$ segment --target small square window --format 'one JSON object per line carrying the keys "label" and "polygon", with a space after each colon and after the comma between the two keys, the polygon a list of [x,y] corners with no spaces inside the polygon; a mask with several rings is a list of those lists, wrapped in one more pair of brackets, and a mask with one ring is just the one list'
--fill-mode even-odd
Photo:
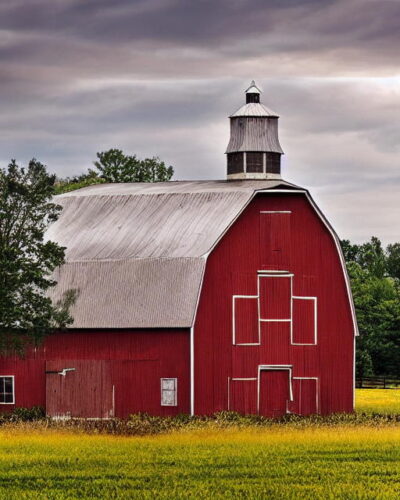
{"label": "small square window", "polygon": [[161,406],[177,406],[177,378],[161,378]]}
{"label": "small square window", "polygon": [[0,376],[0,404],[14,404],[14,377],[12,376]]}

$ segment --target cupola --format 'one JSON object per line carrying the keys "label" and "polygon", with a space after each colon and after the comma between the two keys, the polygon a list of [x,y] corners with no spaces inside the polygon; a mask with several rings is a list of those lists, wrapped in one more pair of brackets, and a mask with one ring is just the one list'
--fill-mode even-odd
{"label": "cupola", "polygon": [[281,157],[283,151],[279,143],[278,132],[278,115],[260,102],[261,91],[253,80],[246,92],[246,103],[230,116],[230,140],[226,151],[227,157],[227,180],[250,179],[272,179],[281,177]]}

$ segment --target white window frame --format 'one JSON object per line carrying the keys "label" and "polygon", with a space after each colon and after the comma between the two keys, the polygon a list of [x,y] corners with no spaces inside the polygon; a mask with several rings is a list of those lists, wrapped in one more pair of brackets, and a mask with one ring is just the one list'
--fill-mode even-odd
{"label": "white window frame", "polygon": [[0,402],[1,405],[11,405],[15,404],[15,379],[14,375],[0,375],[0,380],[4,378],[11,378],[12,382],[12,402]]}
{"label": "white window frame", "polygon": [[[292,296],[291,305],[291,314],[292,318],[291,327],[290,333],[291,345],[318,345],[318,299],[314,296],[310,297],[304,296]],[[313,301],[313,313],[314,329],[313,342],[303,343],[298,342],[294,342],[293,319],[293,304],[295,300],[303,300]]]}
{"label": "white window frame", "polygon": [[[161,399],[161,406],[177,406],[177,396],[178,386],[177,388],[178,383],[178,379],[173,377],[164,377],[160,379]],[[174,395],[174,399],[172,403],[168,403],[164,402],[164,397],[163,399],[164,391],[172,392],[173,391],[169,390],[163,388],[163,382],[166,381],[172,381],[170,380],[174,381],[174,390],[173,388]]]}
{"label": "white window frame", "polygon": [[[257,270],[257,295],[232,295],[232,344],[238,346],[256,346],[262,345],[261,338],[261,323],[275,322],[282,323],[288,323],[290,326],[290,345],[301,346],[313,346],[318,345],[318,298],[315,296],[296,296],[293,294],[295,274],[283,270]],[[285,278],[290,279],[290,318],[261,318],[260,289],[260,280],[269,278]],[[258,318],[258,342],[248,343],[238,343],[236,337],[236,319],[235,315],[236,309],[236,301],[241,300],[257,300]],[[293,325],[293,304],[295,300],[304,300],[313,301],[314,309],[314,337],[313,342],[305,343],[293,342],[294,338]]]}

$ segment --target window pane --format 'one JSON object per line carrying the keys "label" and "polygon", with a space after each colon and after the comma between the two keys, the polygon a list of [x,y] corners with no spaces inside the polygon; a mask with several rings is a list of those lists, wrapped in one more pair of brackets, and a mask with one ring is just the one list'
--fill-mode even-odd
{"label": "window pane", "polygon": [[4,392],[11,393],[12,393],[12,378],[10,377],[5,377],[4,380]]}
{"label": "window pane", "polygon": [[175,405],[175,391],[163,391],[163,397],[162,395],[163,403],[164,405],[168,405],[171,406]]}
{"label": "window pane", "polygon": [[13,395],[11,394],[6,394],[5,397],[5,402],[8,403],[13,403]]}
{"label": "window pane", "polygon": [[175,388],[175,380],[173,379],[163,379],[162,384],[163,391],[164,390],[172,390],[172,392]]}
{"label": "window pane", "polygon": [[0,403],[13,403],[13,378],[11,377],[6,377],[2,376],[4,377],[0,377]]}

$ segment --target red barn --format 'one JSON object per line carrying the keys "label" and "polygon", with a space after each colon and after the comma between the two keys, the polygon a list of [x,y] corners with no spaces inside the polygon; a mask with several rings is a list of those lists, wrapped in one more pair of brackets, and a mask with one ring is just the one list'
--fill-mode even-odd
{"label": "red barn", "polygon": [[260,90],[252,83],[246,94],[246,104],[231,116],[231,139],[227,150],[228,180],[156,183],[96,185],[56,197],[63,209],[60,219],[48,230],[48,237],[67,247],[67,263],[55,274],[58,284],[52,295],[56,301],[66,290],[75,289],[79,296],[71,311],[75,321],[69,330],[51,335],[41,347],[28,352],[24,359],[9,357],[0,360],[0,409],[41,404],[50,416],[95,417],[124,417],[139,411],[163,416],[181,413],[206,414],[227,410],[272,416],[353,411],[355,315],[345,265],[336,234],[306,190],[280,179],[281,148],[278,140],[277,115],[260,103]]}

